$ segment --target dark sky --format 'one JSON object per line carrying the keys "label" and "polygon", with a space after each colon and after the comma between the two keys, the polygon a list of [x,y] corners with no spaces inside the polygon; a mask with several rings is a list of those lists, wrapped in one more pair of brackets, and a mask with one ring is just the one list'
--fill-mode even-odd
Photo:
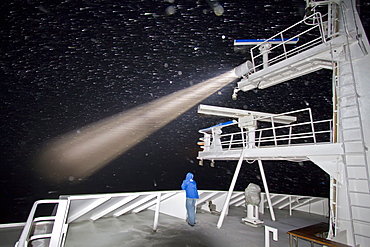
{"label": "dark sky", "polygon": [[[45,198],[56,198],[61,194],[91,193],[178,189],[187,171],[194,171],[199,189],[227,189],[237,162],[216,162],[216,168],[199,167],[196,158],[199,149],[196,144],[199,137],[197,130],[218,123],[219,118],[198,116],[194,107],[92,176],[86,179],[58,184],[49,182],[34,171],[35,155],[47,141],[69,131],[77,131],[86,125],[151,101],[220,74],[248,60],[250,55],[234,52],[233,39],[267,38],[300,20],[298,1],[289,0],[259,1],[238,0],[220,1],[226,12],[221,16],[216,16],[209,8],[206,1],[176,1],[172,4],[165,1],[109,1],[81,0],[49,1],[19,0],[2,3],[0,14],[0,57],[1,100],[0,141],[1,165],[0,182],[0,223],[25,221],[34,200]],[[241,93],[236,101],[231,100],[233,85],[227,86],[201,103],[207,104],[276,113],[309,107],[313,109],[315,120],[331,118],[331,90],[330,71],[320,71],[320,82],[309,76],[267,89]],[[328,179],[322,171],[311,163],[266,162],[266,171],[271,192],[276,192],[328,196]],[[262,185],[257,164],[245,164],[237,184],[237,189],[242,190],[251,182]],[[171,5],[175,6],[176,14],[166,15],[165,9]],[[365,9],[369,9],[368,2],[361,2]]]}

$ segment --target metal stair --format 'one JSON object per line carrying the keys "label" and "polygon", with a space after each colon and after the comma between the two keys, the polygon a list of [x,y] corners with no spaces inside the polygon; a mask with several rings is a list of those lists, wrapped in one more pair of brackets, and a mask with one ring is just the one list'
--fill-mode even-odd
{"label": "metal stair", "polygon": [[[334,71],[338,71],[336,90],[338,99],[338,117],[340,140],[343,144],[344,153],[343,158],[344,169],[343,180],[344,186],[347,191],[348,203],[348,214],[351,228],[347,230],[353,232],[347,236],[352,236],[354,245],[367,246],[370,242],[370,238],[368,232],[370,232],[370,213],[369,174],[364,140],[364,136],[357,90],[356,87],[356,79],[354,75],[353,66],[350,59],[347,58],[351,55],[348,48],[343,60],[344,61],[338,63],[338,68]],[[368,229],[367,232],[362,229]],[[343,208],[343,205],[338,206]]]}

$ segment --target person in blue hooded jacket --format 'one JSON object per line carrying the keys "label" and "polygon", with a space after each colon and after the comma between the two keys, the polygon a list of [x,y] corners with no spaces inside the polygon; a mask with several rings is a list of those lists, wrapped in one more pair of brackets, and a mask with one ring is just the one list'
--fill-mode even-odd
{"label": "person in blue hooded jacket", "polygon": [[188,223],[190,226],[194,226],[196,217],[195,208],[196,201],[199,197],[196,183],[193,179],[194,175],[191,172],[187,173],[186,178],[182,183],[181,188],[186,191],[186,206],[188,218]]}

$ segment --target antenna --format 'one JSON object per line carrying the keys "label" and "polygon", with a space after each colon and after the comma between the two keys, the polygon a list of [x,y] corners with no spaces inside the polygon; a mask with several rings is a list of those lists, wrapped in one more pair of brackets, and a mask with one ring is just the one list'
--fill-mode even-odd
{"label": "antenna", "polygon": [[[297,121],[297,118],[293,116],[284,116],[276,114],[260,112],[247,110],[236,109],[223,107],[206,105],[200,104],[198,107],[198,113],[201,114],[211,115],[225,117],[229,117],[238,119],[247,117],[251,117],[255,122],[255,120],[267,122],[271,122],[272,117],[275,123],[288,124]],[[211,127],[224,127],[233,124],[234,122],[230,121],[216,126]]]}

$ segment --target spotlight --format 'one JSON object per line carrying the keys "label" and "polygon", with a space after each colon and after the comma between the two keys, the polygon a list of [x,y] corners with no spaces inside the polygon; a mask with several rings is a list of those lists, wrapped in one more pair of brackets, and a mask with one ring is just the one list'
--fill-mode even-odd
{"label": "spotlight", "polygon": [[248,60],[247,61],[240,65],[235,68],[234,71],[235,75],[239,77],[243,77],[248,74],[252,72],[254,68],[252,62]]}
{"label": "spotlight", "polygon": [[214,161],[213,159],[210,164],[210,167],[214,167],[215,162]]}

